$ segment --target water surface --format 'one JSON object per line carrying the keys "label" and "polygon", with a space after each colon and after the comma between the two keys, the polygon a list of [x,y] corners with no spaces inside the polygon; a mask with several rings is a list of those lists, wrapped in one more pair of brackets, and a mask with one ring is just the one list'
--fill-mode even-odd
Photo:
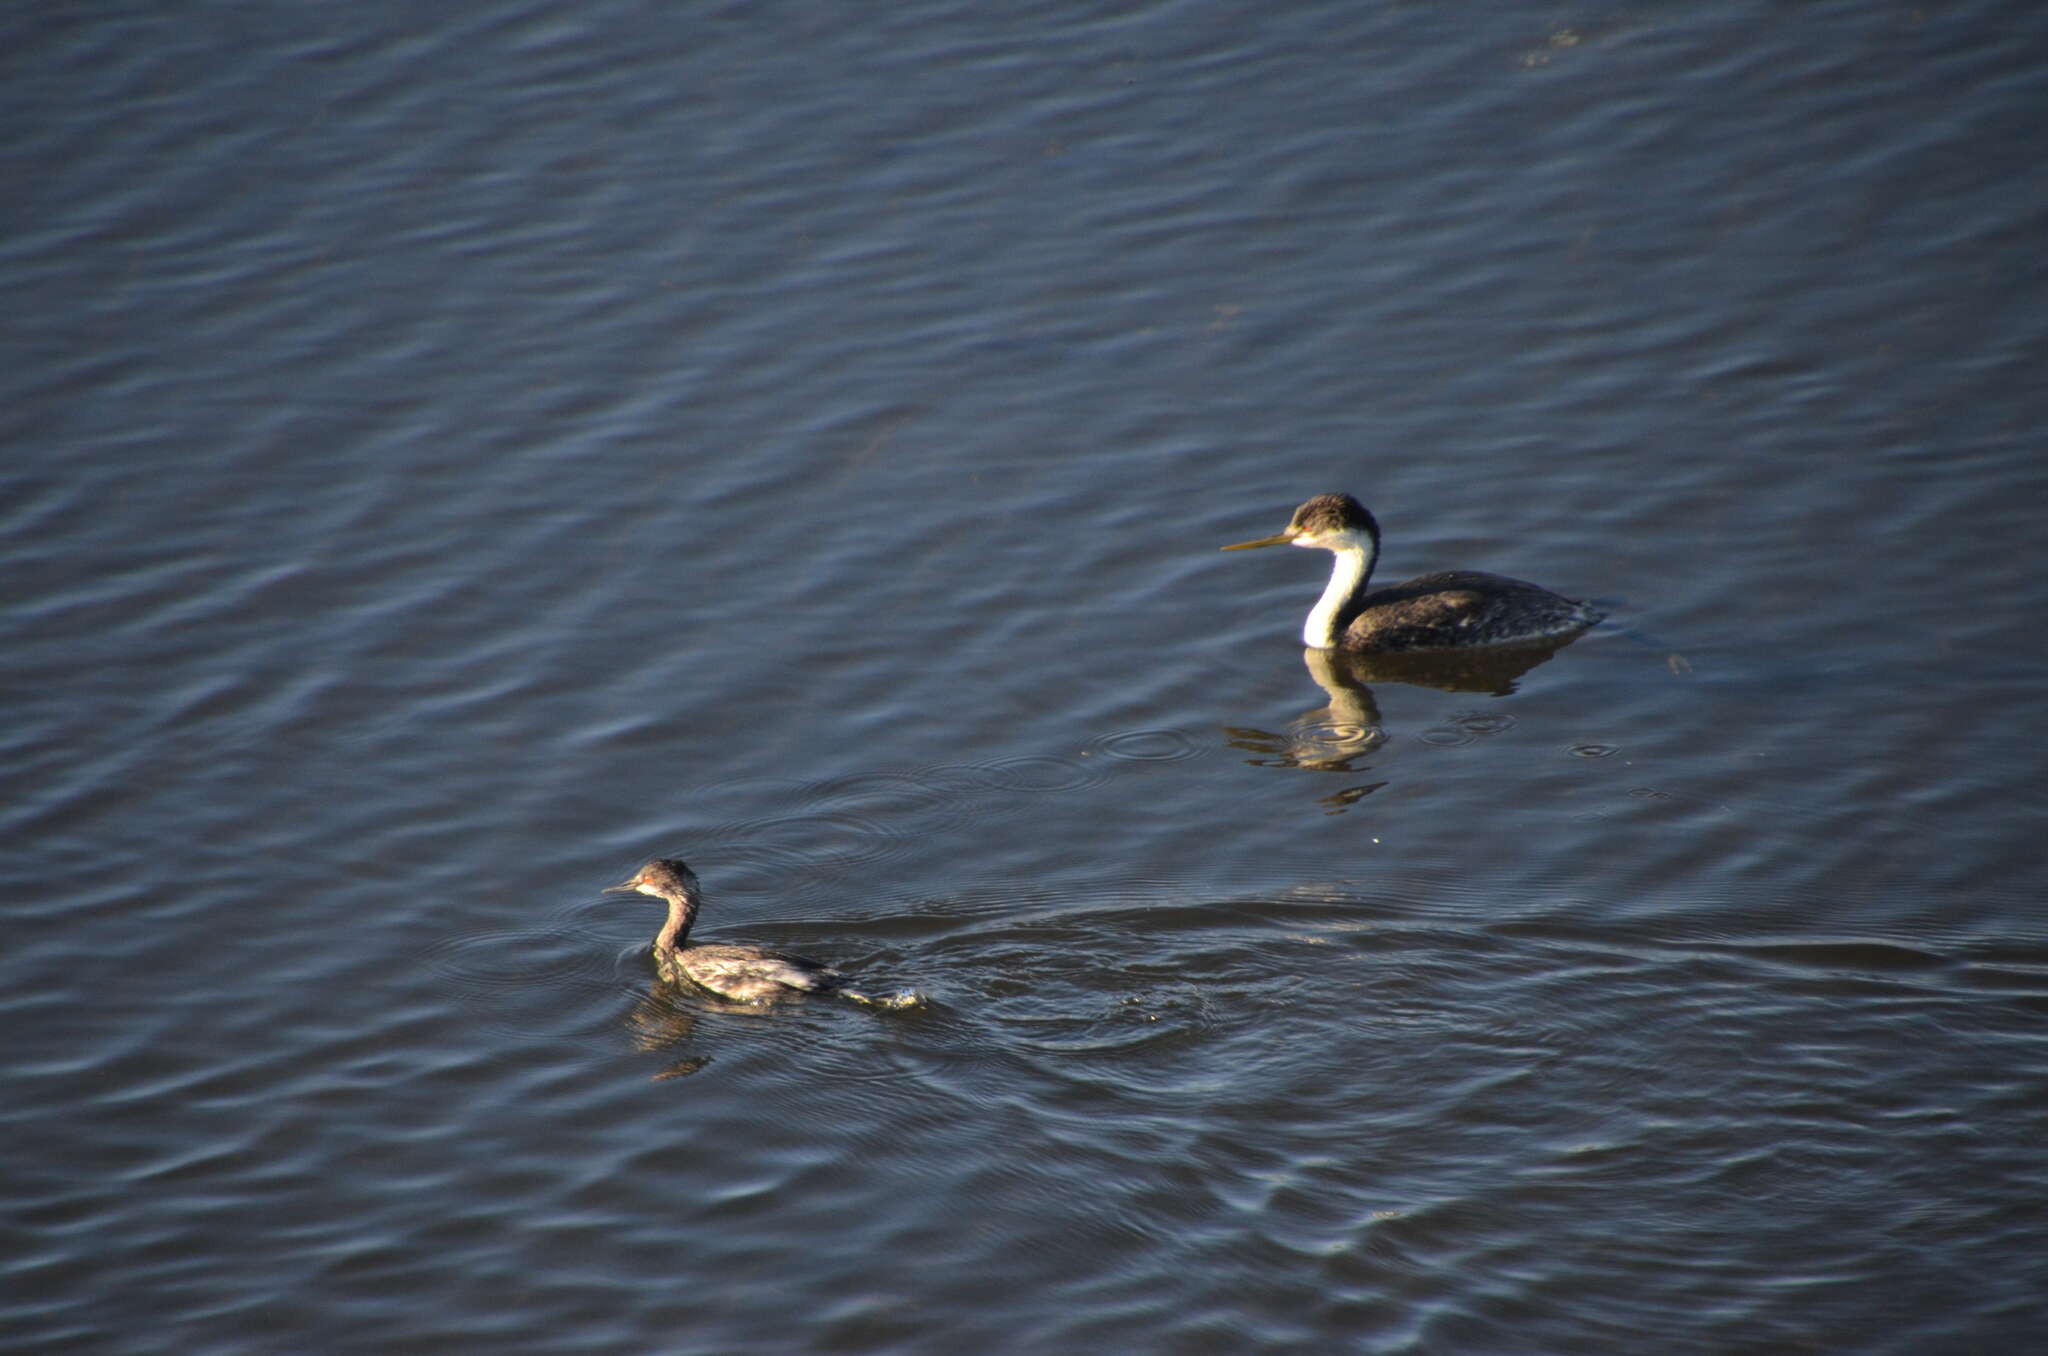
{"label": "water surface", "polygon": [[[2038,505],[2048,501],[2039,139],[2048,25],[2025,6],[1724,5],[1478,13],[1457,6],[670,8],[538,1],[423,16],[406,6],[20,13],[0,27],[11,176],[0,275],[13,302],[0,378],[5,805],[8,1225],[0,1346],[9,1351],[1796,1351],[2014,1351],[2048,1325],[2043,1085],[2048,1049]],[[1601,602],[1610,621],[1526,671],[1443,674],[1326,664],[1295,640],[1324,563],[1306,552],[1218,553],[1332,488],[1360,494],[1387,528],[1386,575],[1488,568]],[[785,946],[931,997],[913,1013],[814,1003],[754,1013],[653,984],[653,903],[597,893],[655,852],[689,856],[713,894],[701,934]]]}

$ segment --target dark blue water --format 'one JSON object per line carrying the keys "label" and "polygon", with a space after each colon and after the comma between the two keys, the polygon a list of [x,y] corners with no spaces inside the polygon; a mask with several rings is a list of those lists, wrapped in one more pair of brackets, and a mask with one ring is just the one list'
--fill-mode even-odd
{"label": "dark blue water", "polygon": [[[6,1193],[0,1349],[25,1352],[814,1351],[1963,1352],[2024,1350],[2048,1324],[2048,898],[2041,761],[2048,318],[2038,120],[2048,94],[2048,19],[2015,4],[1633,6],[1594,11],[1392,7],[535,4],[22,8],[0,21],[5,153],[0,459]],[[1297,645],[1323,557],[1214,548],[1279,529],[1299,499],[1339,488],[1370,502],[1387,531],[1385,576],[1487,568],[1600,602],[1608,622],[1525,672],[1331,664]],[[598,893],[655,852],[688,856],[713,896],[700,935],[788,947],[931,1000],[907,1013],[814,1002],[754,1012],[654,983],[652,901]]]}

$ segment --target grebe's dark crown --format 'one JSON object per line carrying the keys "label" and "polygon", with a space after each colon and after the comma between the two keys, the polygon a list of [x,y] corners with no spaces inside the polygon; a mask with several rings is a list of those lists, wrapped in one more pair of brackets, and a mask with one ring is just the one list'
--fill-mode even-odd
{"label": "grebe's dark crown", "polygon": [[1315,496],[1299,506],[1290,520],[1289,530],[1300,534],[1317,536],[1349,530],[1364,530],[1377,537],[1377,523],[1360,502],[1348,493],[1333,493]]}
{"label": "grebe's dark crown", "polygon": [[633,877],[618,885],[606,888],[606,892],[631,892],[645,890],[662,894],[694,892],[698,888],[695,875],[683,860],[671,858],[657,858],[649,860]]}

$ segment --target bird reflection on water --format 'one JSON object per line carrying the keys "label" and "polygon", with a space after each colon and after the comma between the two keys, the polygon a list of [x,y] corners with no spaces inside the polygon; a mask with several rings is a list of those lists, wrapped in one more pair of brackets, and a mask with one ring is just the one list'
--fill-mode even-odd
{"label": "bird reflection on water", "polygon": [[[648,1052],[671,1050],[684,1045],[695,1034],[696,1014],[675,1004],[658,990],[637,1003],[627,1022],[633,1031],[635,1048]],[[677,1059],[652,1076],[654,1082],[694,1075],[712,1061],[710,1055],[696,1054]]]}
{"label": "bird reflection on water", "polygon": [[[1394,682],[1454,692],[1472,692],[1504,697],[1514,691],[1520,677],[1549,659],[1572,638],[1564,637],[1547,643],[1382,655],[1352,653],[1310,646],[1301,653],[1310,676],[1328,697],[1328,705],[1302,713],[1282,732],[1247,727],[1228,727],[1228,744],[1254,754],[1253,765],[1346,773],[1357,772],[1356,761],[1378,751],[1389,739],[1371,683]],[[1321,799],[1331,813],[1338,813],[1387,784],[1382,781],[1351,787]]]}

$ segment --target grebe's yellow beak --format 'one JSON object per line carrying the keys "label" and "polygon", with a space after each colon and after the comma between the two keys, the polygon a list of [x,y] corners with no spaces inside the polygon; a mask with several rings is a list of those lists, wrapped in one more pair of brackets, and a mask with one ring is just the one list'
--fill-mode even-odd
{"label": "grebe's yellow beak", "polygon": [[1291,543],[1295,538],[1295,533],[1290,530],[1268,537],[1222,546],[1222,550],[1243,550]]}

